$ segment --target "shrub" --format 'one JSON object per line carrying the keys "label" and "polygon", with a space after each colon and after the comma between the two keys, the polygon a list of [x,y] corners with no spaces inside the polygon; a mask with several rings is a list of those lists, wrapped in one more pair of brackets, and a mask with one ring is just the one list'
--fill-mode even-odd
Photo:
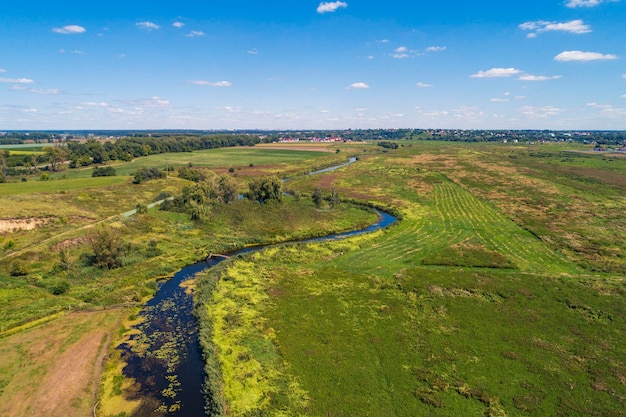
{"label": "shrub", "polygon": [[153,200],[153,202],[169,199],[171,196],[172,198],[172,194],[168,192],[160,192]]}
{"label": "shrub", "polygon": [[53,283],[49,288],[50,292],[54,295],[61,295],[69,291],[70,286],[69,281],[61,279],[63,280],[58,280]]}
{"label": "shrub", "polygon": [[106,166],[108,167],[95,167],[92,172],[92,177],[112,176],[116,176],[116,172],[114,168],[110,166]]}
{"label": "shrub", "polygon": [[163,172],[156,168],[142,168],[137,170],[134,175],[134,179],[133,183],[138,184],[153,179],[159,179],[164,177],[165,175]]}
{"label": "shrub", "polygon": [[312,199],[315,206],[319,208],[320,207],[323,205],[323,200],[324,200],[321,189],[319,188],[315,188],[314,192],[312,195]]}
{"label": "shrub", "polygon": [[18,261],[14,261],[11,266],[10,273],[10,275],[15,277],[20,276],[24,276],[28,274],[26,267],[22,262]]}
{"label": "shrub", "polygon": [[122,240],[119,232],[114,229],[106,228],[99,228],[91,238],[90,242],[93,252],[93,263],[101,269],[113,269],[121,266],[124,258],[127,246]]}
{"label": "shrub", "polygon": [[248,199],[260,202],[261,203],[268,201],[282,201],[282,181],[276,176],[271,176],[267,177],[255,178],[249,184],[249,191],[246,195]]}
{"label": "shrub", "polygon": [[148,208],[146,204],[141,203],[137,203],[135,207],[137,215],[138,214],[147,214],[148,212]]}

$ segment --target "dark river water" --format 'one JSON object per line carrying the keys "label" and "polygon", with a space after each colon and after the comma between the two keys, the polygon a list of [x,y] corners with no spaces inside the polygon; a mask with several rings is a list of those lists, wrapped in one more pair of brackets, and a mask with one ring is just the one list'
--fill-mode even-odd
{"label": "dark river water", "polygon": [[[197,324],[193,312],[193,296],[184,289],[184,282],[200,272],[217,264],[221,259],[209,259],[186,267],[179,271],[170,279],[161,284],[154,298],[149,301],[140,313],[143,321],[135,327],[138,332],[129,342],[120,346],[122,356],[127,364],[123,371],[124,375],[135,380],[139,388],[129,396],[142,400],[142,406],[133,416],[150,416],[170,414],[183,417],[196,417],[208,415],[205,411],[205,396],[203,392],[204,376],[204,366],[198,339]],[[370,232],[387,226],[397,221],[395,217],[383,212],[379,212],[379,220],[365,229],[301,241],[302,242],[316,242],[342,238]],[[233,256],[238,254],[261,250],[267,246],[249,247],[228,255]]]}

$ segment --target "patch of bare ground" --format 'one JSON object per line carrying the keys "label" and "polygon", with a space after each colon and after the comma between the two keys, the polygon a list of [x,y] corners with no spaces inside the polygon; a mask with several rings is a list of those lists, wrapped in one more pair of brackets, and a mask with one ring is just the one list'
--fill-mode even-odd
{"label": "patch of bare ground", "polygon": [[34,217],[28,218],[18,218],[0,219],[0,234],[9,233],[22,230],[30,231],[40,226],[45,225],[55,220],[55,218],[51,217],[42,217],[38,218]]}
{"label": "patch of bare ground", "polygon": [[125,309],[70,314],[35,328],[2,339],[0,350],[0,416],[5,417],[50,416],[79,417],[91,416],[96,396],[103,361],[112,333],[116,329]]}

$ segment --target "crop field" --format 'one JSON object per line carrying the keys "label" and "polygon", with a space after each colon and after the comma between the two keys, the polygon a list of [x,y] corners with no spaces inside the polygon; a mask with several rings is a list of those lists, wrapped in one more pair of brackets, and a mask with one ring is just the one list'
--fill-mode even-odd
{"label": "crop field", "polygon": [[[113,161],[109,162],[116,170],[118,176],[128,176],[138,169],[157,167],[165,169],[166,165],[172,168],[183,166],[190,166],[228,169],[233,168],[238,173],[243,174],[255,167],[271,168],[274,172],[287,170],[302,161],[329,158],[329,154],[321,149],[317,151],[309,150],[268,149],[261,147],[237,147],[233,148],[223,148],[200,151],[150,155],[146,157],[138,158],[131,162],[123,162]],[[66,178],[83,177],[90,176],[93,168],[89,167],[51,176],[56,179],[65,174]],[[340,157],[345,160],[345,156]]]}
{"label": "crop field", "polygon": [[413,143],[384,154],[362,154],[359,163],[320,176],[295,180],[289,186],[309,192],[315,187],[336,188],[342,195],[400,212],[401,220],[387,230],[335,242],[271,249],[237,261],[203,278],[218,283],[212,294],[202,299],[213,327],[211,339],[219,357],[221,398],[234,416],[255,412],[319,416],[560,416],[625,416],[626,402],[626,326],[624,256],[626,161],[566,152],[564,144],[535,149],[489,144]]}
{"label": "crop field", "polygon": [[[101,386],[99,414],[130,415],[136,405],[124,395],[134,385],[123,378],[123,360],[110,351],[102,379],[97,366],[110,342],[125,340],[132,331],[122,319],[155,293],[157,281],[210,253],[223,253],[250,245],[285,242],[362,227],[373,222],[375,214],[350,202],[386,209],[400,218],[394,225],[376,232],[324,243],[287,244],[229,260],[199,277],[197,294],[201,334],[215,355],[208,361],[214,400],[224,405],[229,415],[392,416],[625,416],[626,404],[626,217],[626,159],[607,154],[581,153],[590,147],[566,143],[538,145],[402,141],[393,151],[370,144],[345,144],[325,151],[295,146],[236,148],[143,157],[127,163],[113,162],[118,176],[90,178],[92,167],[51,173],[48,182],[30,175],[26,182],[0,183],[0,354],[0,415],[28,415],[28,410],[42,414],[85,415],[93,406],[94,387]],[[175,176],[133,184],[130,175],[139,168],[169,167],[204,167],[231,177],[240,193],[246,192],[248,179],[268,174],[295,178],[284,185],[295,193],[280,203],[262,204],[245,200],[213,205],[204,220],[192,220],[190,214],[156,209],[126,218],[119,215],[166,194],[179,195],[191,182]],[[93,263],[94,241],[106,232],[125,253],[119,265],[108,270]],[[75,376],[70,399],[52,389],[73,355],[81,355],[84,373]],[[332,208],[328,201],[316,206],[311,196],[318,187],[326,197],[334,189],[344,202]],[[339,163],[354,155],[360,160],[337,170],[306,177],[300,175]],[[52,351],[35,360],[49,340]]]}

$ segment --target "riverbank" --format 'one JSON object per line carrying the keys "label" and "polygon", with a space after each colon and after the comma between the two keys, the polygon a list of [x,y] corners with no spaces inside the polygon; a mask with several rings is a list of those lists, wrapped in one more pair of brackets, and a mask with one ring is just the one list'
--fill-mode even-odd
{"label": "riverbank", "polygon": [[[186,275],[190,275],[207,266],[192,266],[193,272],[188,272],[184,269],[172,279],[162,284],[158,293],[147,305],[140,324],[136,327],[128,327],[117,342],[123,349],[114,351],[108,360],[106,381],[128,381],[117,385],[110,382],[104,384],[99,409],[102,415],[115,415],[124,412],[142,415],[149,412],[153,415],[165,415],[176,410],[181,415],[197,415],[204,410],[204,396],[199,390],[203,383],[202,364],[186,365],[188,359],[200,360],[200,354],[193,351],[195,324],[191,311],[191,296],[187,294],[189,286],[180,287],[179,282]],[[228,206],[214,208],[210,221],[199,226],[196,232],[204,234],[208,244],[201,259],[211,253],[226,253],[231,249],[253,244],[255,248],[259,245],[293,240],[364,227],[374,222],[378,215],[369,209],[342,203],[332,209],[317,209],[309,199],[286,198],[282,204],[260,204],[239,199]],[[197,380],[194,390],[190,394],[187,380]],[[152,216],[168,216],[167,212],[154,212]],[[199,374],[197,378],[189,375],[195,371]],[[164,292],[168,295],[164,300]]]}

